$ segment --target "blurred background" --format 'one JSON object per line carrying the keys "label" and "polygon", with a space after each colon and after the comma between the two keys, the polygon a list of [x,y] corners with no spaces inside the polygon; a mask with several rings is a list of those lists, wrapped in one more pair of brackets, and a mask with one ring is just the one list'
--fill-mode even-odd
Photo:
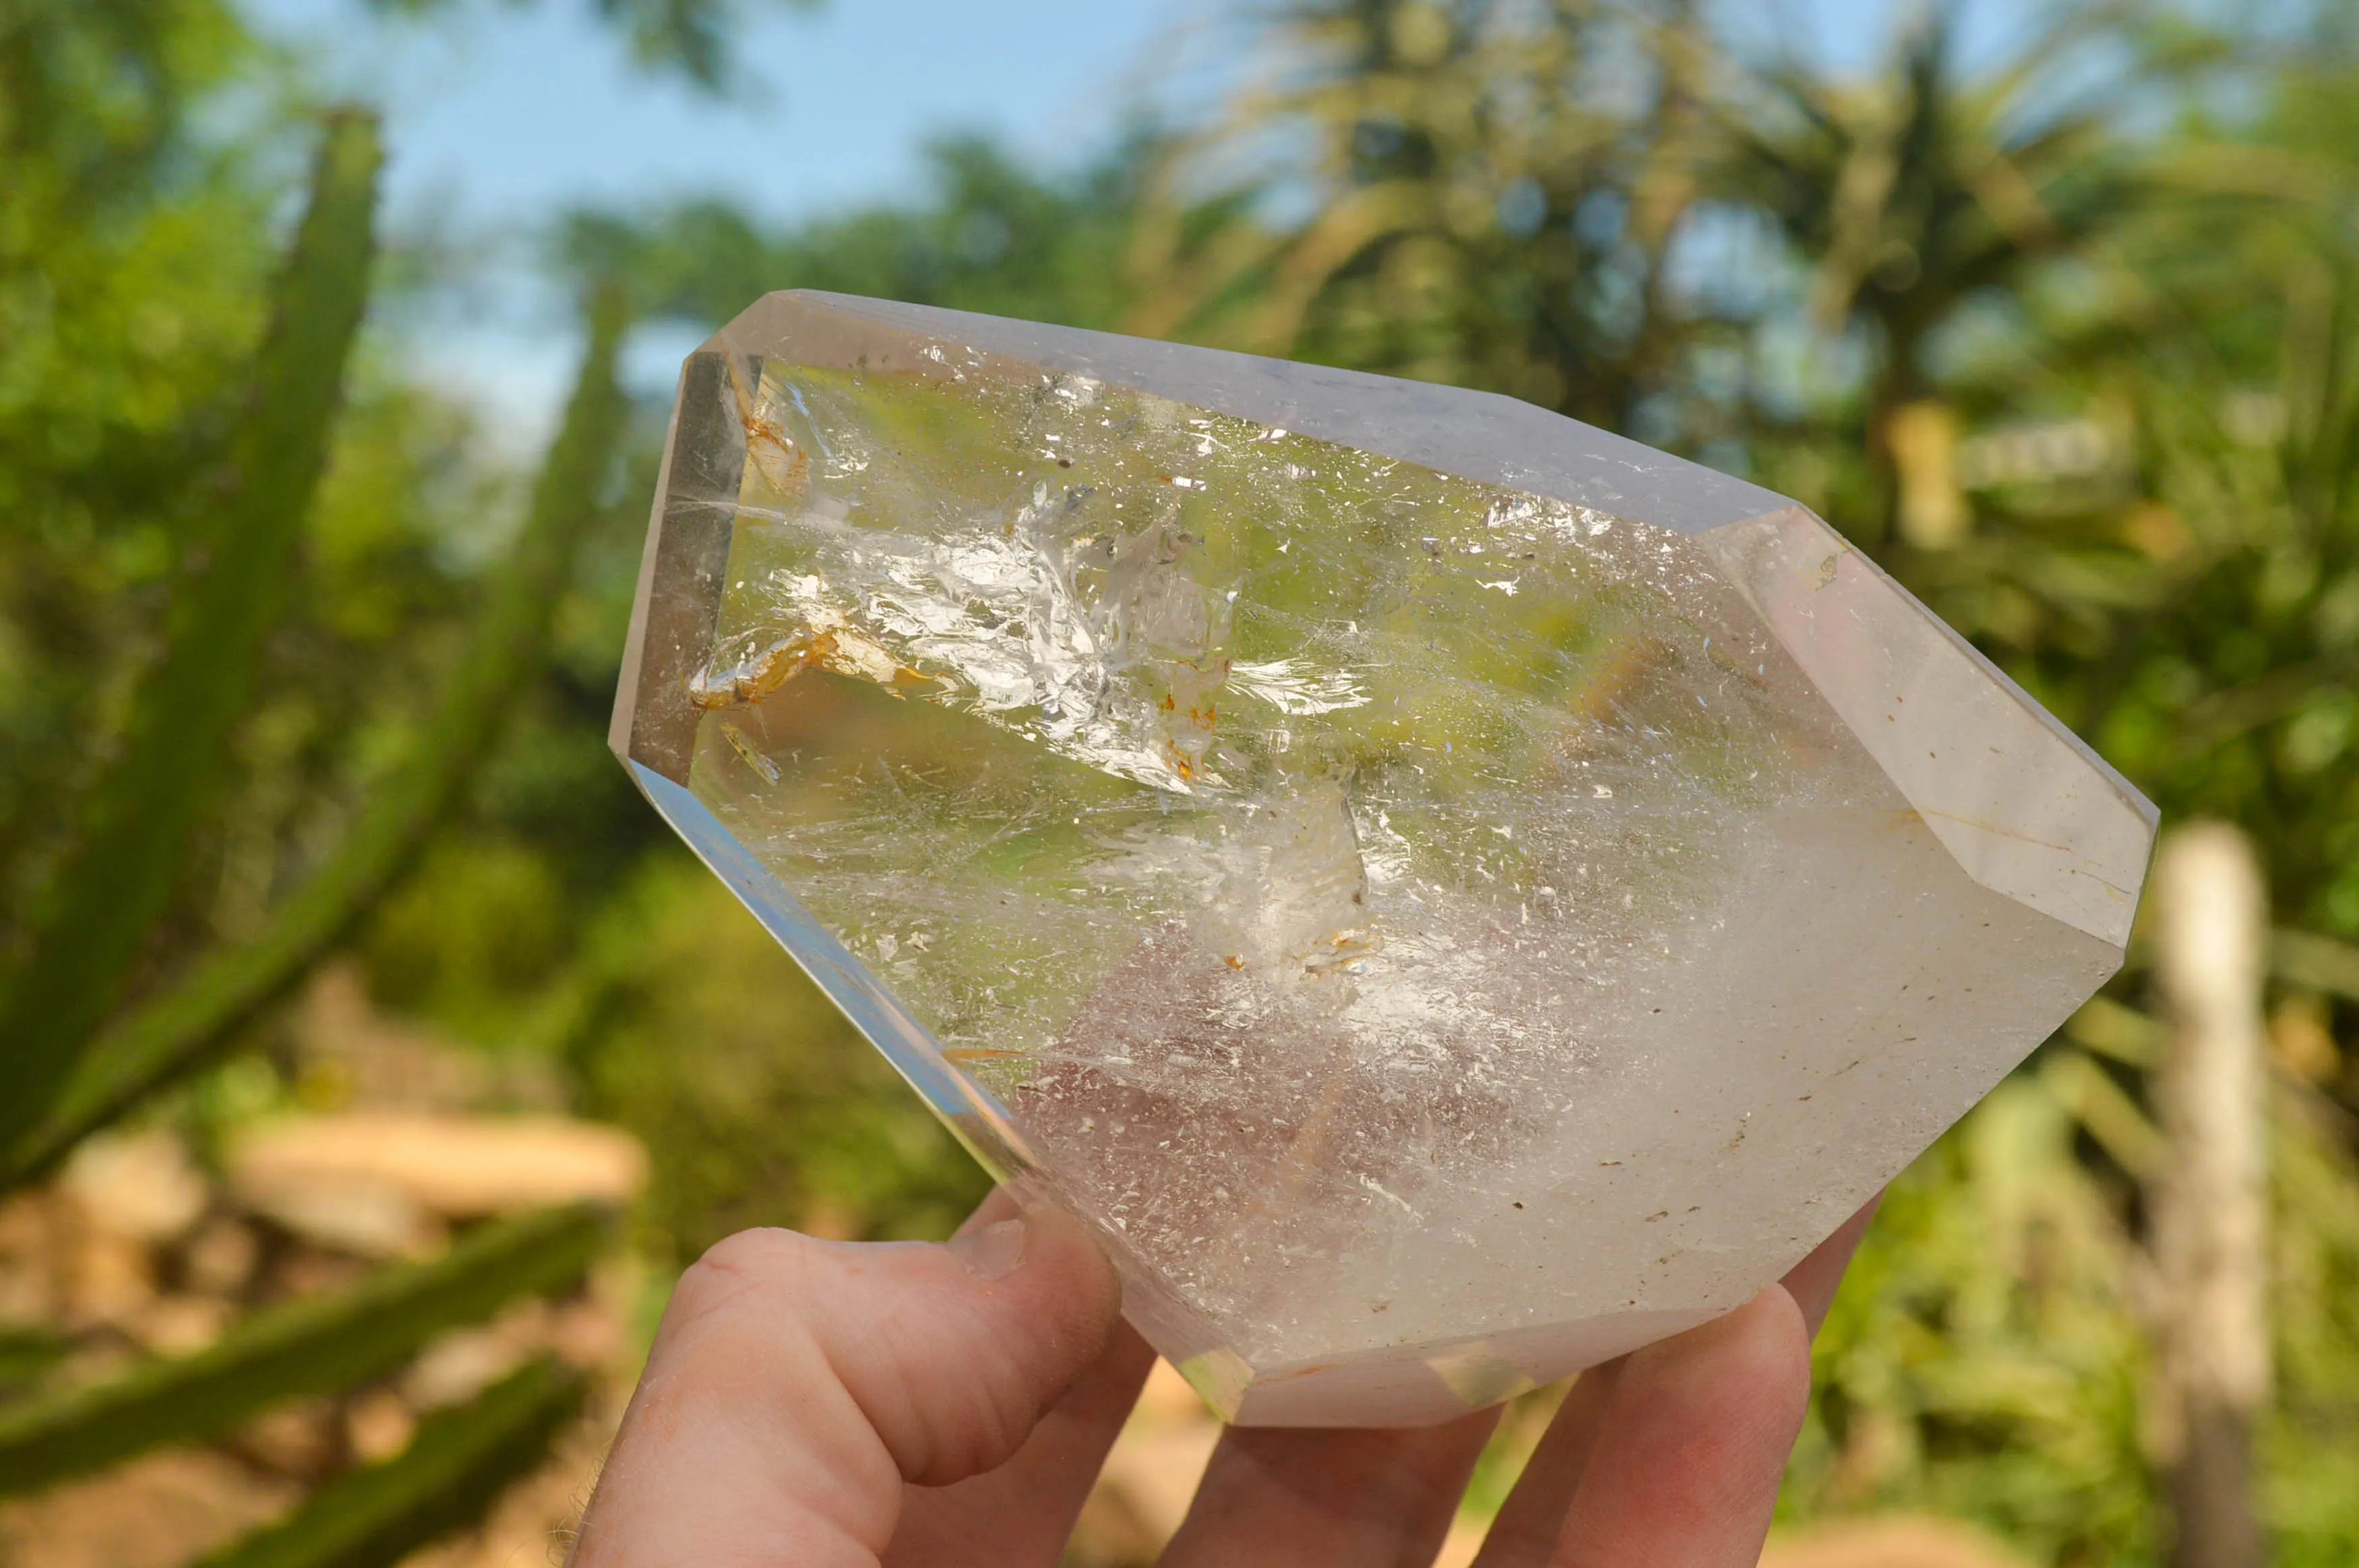
{"label": "blurred background", "polygon": [[[559,1559],[672,1276],[720,1235],[757,1223],[856,1238],[941,1236],[981,1194],[979,1173],[629,789],[603,742],[674,366],[698,339],[766,289],[810,286],[1216,344],[1506,392],[1753,478],[1819,509],[2159,802],[2168,834],[2128,970],[1897,1184],[1818,1346],[1818,1388],[1767,1560],[1787,1568],[2359,1563],[2359,10],[2343,0],[2132,3],[1577,0],[0,0],[0,1562],[50,1565],[502,1563]],[[1084,1519],[1074,1563],[1151,1563],[1213,1437],[1190,1394],[1158,1376]],[[1543,1392],[1508,1412],[1446,1558],[1462,1563],[1550,1408]]]}

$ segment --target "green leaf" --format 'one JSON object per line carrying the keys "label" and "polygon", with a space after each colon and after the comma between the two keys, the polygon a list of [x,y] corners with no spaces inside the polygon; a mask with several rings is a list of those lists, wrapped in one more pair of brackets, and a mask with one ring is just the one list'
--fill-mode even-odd
{"label": "green leaf", "polygon": [[11,1393],[21,1386],[35,1381],[65,1357],[71,1349],[71,1341],[62,1335],[43,1327],[21,1327],[0,1331],[0,1394]]}
{"label": "green leaf", "polygon": [[555,1435],[580,1408],[584,1391],[581,1376],[549,1357],[528,1363],[465,1405],[436,1414],[421,1423],[409,1445],[396,1458],[345,1474],[314,1492],[292,1516],[201,1561],[196,1568],[388,1568],[419,1548],[480,1519],[508,1485],[540,1463]]}
{"label": "green leaf", "polygon": [[123,1114],[149,1094],[209,1060],[347,935],[417,859],[436,827],[460,801],[522,689],[543,666],[552,618],[620,443],[628,404],[615,379],[615,359],[631,318],[620,289],[604,287],[592,298],[588,348],[560,428],[543,462],[524,528],[495,581],[451,680],[416,749],[372,796],[344,846],[277,908],[257,940],[213,954],[104,1035],[0,1174],[0,1185],[19,1184],[51,1170],[79,1140]]}
{"label": "green leaf", "polygon": [[234,729],[249,706],[264,641],[287,600],[299,533],[326,460],[348,355],[364,311],[374,250],[375,183],[382,155],[375,119],[347,111],[331,116],[306,214],[277,285],[274,314],[255,365],[251,390],[222,470],[208,479],[183,573],[166,612],[162,653],[134,694],[117,752],[85,802],[75,839],[37,903],[22,962],[0,987],[0,1023],[9,1088],[0,1099],[0,1147],[12,1143],[46,1112],[123,990],[153,925],[172,901],[192,830],[221,784]]}
{"label": "green leaf", "polygon": [[569,1206],[494,1222],[468,1234],[436,1259],[382,1270],[348,1292],[304,1299],[256,1313],[208,1349],[184,1357],[147,1363],[108,1381],[60,1390],[0,1410],[0,1495],[23,1492],[98,1468],[162,1444],[212,1440],[283,1400],[336,1392],[395,1367],[433,1336],[451,1327],[482,1319],[513,1298],[557,1290],[579,1277],[603,1243],[609,1212],[591,1206]]}
{"label": "green leaf", "polygon": [[2271,944],[2271,968],[2277,978],[2287,983],[2359,1001],[2359,947],[2328,936],[2301,930],[2281,928],[2274,933]]}

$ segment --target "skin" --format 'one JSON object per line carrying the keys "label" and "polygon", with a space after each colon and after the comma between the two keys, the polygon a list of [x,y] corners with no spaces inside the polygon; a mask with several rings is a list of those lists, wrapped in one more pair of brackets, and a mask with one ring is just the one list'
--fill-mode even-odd
{"label": "skin", "polygon": [[[1023,1212],[999,1193],[947,1244],[850,1244],[777,1230],[747,1231],[720,1243],[680,1279],[580,1531],[574,1568],[1051,1568],[1154,1358],[1120,1318],[1114,1277],[1084,1231],[1053,1209]],[[1477,1568],[1754,1568],[1808,1395],[1809,1346],[1874,1206],[1737,1312],[1582,1375],[1491,1530]],[[1394,1431],[1231,1429],[1221,1438],[1189,1515],[1162,1560],[1169,1568],[1420,1568],[1432,1562],[1496,1411],[1437,1427]]]}

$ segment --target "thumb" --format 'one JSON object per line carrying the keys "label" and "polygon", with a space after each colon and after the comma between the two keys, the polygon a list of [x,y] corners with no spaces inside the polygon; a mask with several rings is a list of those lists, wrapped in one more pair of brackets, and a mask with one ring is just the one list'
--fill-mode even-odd
{"label": "thumb", "polygon": [[573,1561],[586,1568],[679,1562],[873,1564],[894,1534],[905,1482],[945,1486],[996,1466],[1015,1453],[1043,1412],[1100,1353],[1116,1320],[1120,1294],[1110,1267],[1077,1222],[1047,1206],[1018,1214],[1005,1196],[997,1196],[948,1245],[830,1243],[779,1229],[746,1231],[717,1244],[680,1278],[582,1525]]}

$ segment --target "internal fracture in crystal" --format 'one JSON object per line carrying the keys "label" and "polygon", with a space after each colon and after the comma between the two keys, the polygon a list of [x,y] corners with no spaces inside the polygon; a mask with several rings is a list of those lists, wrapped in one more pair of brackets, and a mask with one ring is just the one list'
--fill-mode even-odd
{"label": "internal fracture in crystal", "polygon": [[1129,1316],[1226,1416],[1275,1424],[1397,1424],[1442,1420],[1711,1318],[1778,1276],[1970,1106],[2119,966],[2155,824],[2150,806],[1963,643],[1806,510],[1771,492],[1504,398],[1277,362],[842,297],[789,293],[761,300],[685,365],[613,739],[653,801],[992,1169],[1062,1204],[1094,1226],[1124,1274]]}

